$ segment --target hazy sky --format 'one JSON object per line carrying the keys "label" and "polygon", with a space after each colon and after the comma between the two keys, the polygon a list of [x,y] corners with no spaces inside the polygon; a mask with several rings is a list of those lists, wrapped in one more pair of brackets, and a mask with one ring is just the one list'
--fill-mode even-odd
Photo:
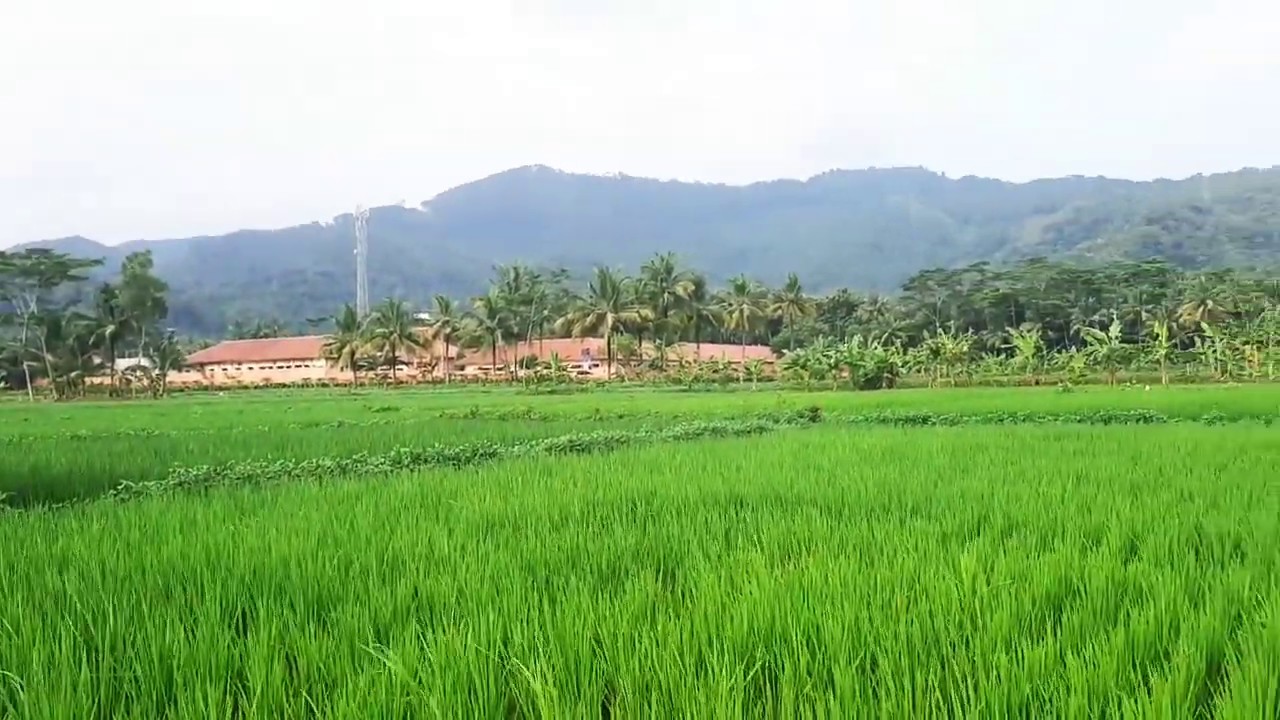
{"label": "hazy sky", "polygon": [[111,242],[287,225],[332,217],[358,204],[418,203],[450,187],[511,167],[537,162],[575,171],[731,182],[810,175],[833,167],[920,165],[947,172],[1018,179],[1077,173],[1146,178],[1280,164],[1280,4],[1272,0],[436,0],[0,0],[0,245],[77,233]]}

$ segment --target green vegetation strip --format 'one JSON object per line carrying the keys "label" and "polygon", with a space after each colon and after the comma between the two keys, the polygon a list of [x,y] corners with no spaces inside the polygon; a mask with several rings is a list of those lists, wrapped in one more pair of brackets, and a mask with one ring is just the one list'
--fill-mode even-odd
{"label": "green vegetation strip", "polygon": [[[542,412],[528,408],[513,408],[494,411],[446,411],[428,417],[344,419],[326,421],[219,428],[190,428],[171,430],[149,428],[123,429],[115,431],[67,431],[49,434],[0,436],[0,445],[16,445],[49,441],[70,442],[115,439],[275,433],[300,430],[331,431],[380,428],[401,428],[436,420],[492,422],[593,422],[659,420],[671,422],[696,422],[708,420],[705,412],[664,413],[660,411],[622,411],[610,412],[600,409],[584,412]],[[1172,415],[1152,410],[1103,410],[1076,412],[997,411],[964,413],[905,410],[889,410],[869,412],[823,411],[819,405],[785,412],[825,412],[826,416],[846,423],[867,424],[944,426],[972,424],[1035,424],[1058,423],[1093,424],[1160,424],[1186,422],[1216,425],[1237,422],[1257,422],[1270,426],[1278,417],[1274,415],[1242,415],[1213,411],[1199,415]],[[773,419],[780,414],[776,411],[758,411],[748,416],[757,419]]]}
{"label": "green vegetation strip", "polygon": [[222,464],[172,468],[165,478],[156,481],[122,482],[108,493],[110,498],[127,499],[180,489],[232,484],[239,485],[294,481],[308,481],[351,476],[378,476],[411,470],[436,467],[456,468],[499,460],[545,455],[579,455],[609,451],[641,444],[756,435],[789,427],[796,427],[820,421],[821,415],[803,412],[771,418],[674,424],[660,429],[620,430],[603,430],[511,443],[487,442],[421,447],[405,447],[379,454],[361,453],[352,456],[273,461],[244,461]]}
{"label": "green vegetation strip", "polygon": [[588,421],[515,422],[484,420],[464,422],[425,418],[418,422],[387,426],[348,426],[332,429],[273,429],[256,434],[227,433],[102,437],[67,443],[41,438],[20,446],[0,448],[0,494],[13,492],[12,505],[25,505],[60,502],[104,494],[122,480],[143,481],[162,480],[173,467],[222,464],[245,461],[275,462],[350,456],[362,453],[381,454],[405,447],[493,442],[506,444],[604,429],[617,430],[639,429],[649,423],[642,421],[621,421],[605,424]]}
{"label": "green vegetation strip", "polygon": [[961,413],[901,412],[891,411],[855,414],[834,414],[829,417],[836,421],[849,424],[910,426],[1012,425],[1076,424],[1091,425],[1153,425],[1183,423],[1218,425],[1233,423],[1247,423],[1271,426],[1275,420],[1275,416],[1255,417],[1233,416],[1214,411],[1198,417],[1172,416],[1149,410],[1116,410],[1075,413],[999,412],[965,414]]}
{"label": "green vegetation strip", "polygon": [[531,399],[507,393],[472,391],[380,391],[338,396],[265,393],[226,397],[188,397],[165,402],[51,404],[10,403],[0,409],[0,436],[48,437],[62,433],[116,433],[129,430],[215,434],[222,431],[252,434],[264,428],[343,428],[373,420],[390,427],[434,420],[591,420],[687,418],[691,420],[738,419],[762,412],[786,411],[816,405],[828,414],[856,414],[888,411],[973,414],[998,412],[1081,413],[1109,410],[1150,410],[1178,417],[1199,417],[1212,412],[1251,417],[1280,416],[1280,384],[1157,388],[1147,391],[1140,387],[1088,388],[1066,393],[1047,388],[990,389],[972,388],[878,392],[821,391],[805,392],[748,391],[723,393],[617,392]]}

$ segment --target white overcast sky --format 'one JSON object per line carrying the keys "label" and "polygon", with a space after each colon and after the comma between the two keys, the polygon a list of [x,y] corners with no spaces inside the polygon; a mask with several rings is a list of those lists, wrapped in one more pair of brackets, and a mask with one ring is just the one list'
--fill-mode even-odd
{"label": "white overcast sky", "polygon": [[1067,174],[1102,174],[1140,179],[1280,164],[1280,2],[1268,0],[347,0],[0,0],[0,246],[75,233],[110,242],[281,226],[329,218],[359,204],[417,203],[458,184],[515,166],[539,163],[570,170],[737,183],[779,177],[804,177],[834,167],[922,165],[954,175],[977,174],[1016,180]]}

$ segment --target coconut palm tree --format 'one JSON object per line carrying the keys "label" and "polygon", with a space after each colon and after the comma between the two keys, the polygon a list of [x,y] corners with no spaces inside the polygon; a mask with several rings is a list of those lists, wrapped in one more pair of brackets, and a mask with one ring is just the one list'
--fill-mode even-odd
{"label": "coconut palm tree", "polygon": [[539,305],[545,305],[545,284],[541,273],[527,266],[518,263],[510,266],[498,266],[495,270],[497,276],[493,286],[501,298],[509,320],[510,329],[514,336],[521,337],[527,342],[531,342],[537,320]]}
{"label": "coconut palm tree", "polygon": [[801,319],[813,317],[816,311],[816,306],[813,300],[807,296],[797,274],[793,272],[789,274],[786,282],[783,287],[774,292],[767,309],[770,317],[782,320],[789,337],[790,349],[794,350],[795,344],[795,337],[794,330],[796,322]]}
{"label": "coconut palm tree", "polygon": [[606,344],[606,373],[611,379],[615,358],[614,337],[628,327],[633,327],[642,323],[648,314],[646,309],[635,304],[631,289],[632,280],[605,267],[598,267],[588,286],[586,294],[574,300],[567,314],[557,320],[557,329],[575,337],[604,336]]}
{"label": "coconut palm tree", "polygon": [[497,350],[511,333],[509,312],[499,291],[492,288],[487,294],[474,298],[472,310],[466,316],[463,331],[466,341],[470,346],[487,348],[491,351],[492,368],[496,371],[498,364]]}
{"label": "coconut palm tree", "polygon": [[464,318],[453,299],[438,293],[434,298],[434,308],[429,326],[429,337],[434,342],[440,342],[443,347],[444,374],[446,383],[450,382],[452,371],[451,347],[455,339],[463,329]]}
{"label": "coconut palm tree", "polygon": [[82,387],[84,379],[99,368],[92,356],[94,349],[92,342],[94,326],[92,317],[77,312],[63,313],[50,312],[37,315],[33,327],[33,346],[27,349],[28,362],[37,363],[44,368],[54,400],[59,399]]}
{"label": "coconut palm tree", "polygon": [[647,306],[653,318],[654,337],[669,342],[674,329],[675,317],[693,290],[692,277],[687,271],[681,270],[675,254],[669,252],[655,255],[642,266],[637,290],[640,297]]}
{"label": "coconut palm tree", "polygon": [[93,342],[102,350],[109,375],[109,395],[115,395],[117,391],[117,375],[116,364],[119,344],[125,336],[134,331],[135,324],[126,312],[117,289],[109,283],[103,283],[98,289],[95,296],[95,306]]}
{"label": "coconut palm tree", "polygon": [[168,378],[171,373],[182,369],[186,364],[186,355],[183,349],[176,339],[171,329],[162,336],[160,342],[153,344],[150,348],[147,358],[150,362],[149,377],[151,381],[151,392],[154,397],[163,397],[167,392]]}
{"label": "coconut palm tree", "polygon": [[382,362],[390,365],[392,382],[396,382],[398,365],[402,357],[425,350],[423,338],[415,322],[412,312],[407,303],[389,298],[375,308],[370,318],[368,338],[371,350],[378,354]]}
{"label": "coconut palm tree", "polygon": [[358,386],[360,365],[368,346],[367,324],[361,320],[355,308],[349,304],[345,304],[340,314],[334,318],[335,328],[333,333],[329,335],[323,347],[322,353],[325,359],[334,363],[339,370],[352,372],[352,389]]}
{"label": "coconut palm tree", "polygon": [[1192,284],[1184,301],[1178,308],[1178,323],[1187,328],[1199,328],[1203,323],[1216,324],[1231,316],[1233,311],[1230,305],[1222,295],[1223,291],[1222,287],[1206,278],[1200,278]]}
{"label": "coconut palm tree", "polygon": [[689,330],[695,345],[695,352],[699,358],[702,341],[707,332],[723,324],[724,317],[716,297],[711,293],[706,277],[698,273],[690,277],[688,292],[681,306],[681,312],[685,326]]}
{"label": "coconut palm tree", "polygon": [[746,361],[746,349],[751,333],[759,329],[766,319],[765,298],[764,289],[756,282],[740,275],[730,280],[729,285],[719,299],[719,308],[724,320],[724,326],[727,331],[740,333],[742,341],[742,363]]}

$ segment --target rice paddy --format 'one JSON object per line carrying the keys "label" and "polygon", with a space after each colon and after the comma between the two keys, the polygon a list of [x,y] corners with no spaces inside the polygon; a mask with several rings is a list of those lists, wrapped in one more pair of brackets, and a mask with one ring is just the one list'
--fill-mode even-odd
{"label": "rice paddy", "polygon": [[[908,391],[876,393],[594,393],[554,396],[455,391],[180,398],[166,403],[0,406],[0,487],[15,508],[0,518],[0,717],[449,717],[1280,717],[1280,435],[1277,387],[1242,388]],[[260,469],[277,480],[185,486],[123,500],[101,497],[115,480],[160,478],[194,467]],[[373,459],[427,445],[438,448],[515,448],[444,463],[386,466]],[[313,477],[308,461],[371,457]],[[882,421],[886,412],[910,415],[916,427]],[[1146,425],[1109,424],[1140,410]]]}

